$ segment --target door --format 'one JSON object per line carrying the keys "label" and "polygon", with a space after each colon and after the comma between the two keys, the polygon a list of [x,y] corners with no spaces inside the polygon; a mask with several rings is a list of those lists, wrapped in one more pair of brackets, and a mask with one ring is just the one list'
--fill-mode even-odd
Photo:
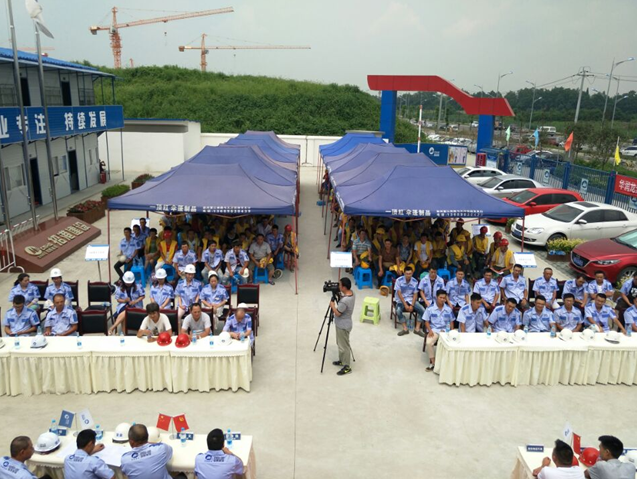
{"label": "door", "polygon": [[31,158],[30,161],[31,174],[33,186],[33,199],[36,206],[42,205],[42,200],[40,180],[38,160],[37,158]]}
{"label": "door", "polygon": [[[602,237],[604,224],[604,211],[600,209],[596,209],[592,211],[589,211],[578,217],[571,225],[569,237],[570,239],[581,238],[579,239],[590,240]],[[580,220],[585,220],[587,224],[576,224]]]}
{"label": "door", "polygon": [[72,106],[71,91],[70,82],[66,81],[62,81],[60,82],[61,86],[63,105],[66,106]]}
{"label": "door", "polygon": [[79,178],[78,171],[77,156],[76,151],[68,151],[69,163],[69,176],[71,192],[79,191]]}
{"label": "door", "polygon": [[22,94],[23,103],[25,107],[31,106],[30,93],[29,89],[28,80],[27,78],[21,78],[20,80],[21,84]]}
{"label": "door", "polygon": [[600,237],[605,238],[616,237],[626,232],[630,229],[628,220],[624,212],[616,210],[604,210],[604,222],[602,234]]}
{"label": "door", "polygon": [[552,209],[555,205],[554,196],[556,195],[550,194],[540,194],[533,199],[528,203],[535,203],[535,206],[528,206],[531,212],[526,214],[533,214],[542,213]]}

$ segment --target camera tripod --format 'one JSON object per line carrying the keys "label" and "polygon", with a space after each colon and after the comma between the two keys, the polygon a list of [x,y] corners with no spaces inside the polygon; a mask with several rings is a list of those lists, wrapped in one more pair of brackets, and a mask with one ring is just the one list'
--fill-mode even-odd
{"label": "camera tripod", "polygon": [[[331,325],[334,320],[334,313],[331,308],[331,304],[328,305],[322,325],[318,334],[316,342],[313,351],[315,352],[322,333],[327,321],[327,328],[321,367],[321,373],[323,372],[329,336],[330,328]],[[338,305],[338,298],[334,293],[330,302],[335,301]],[[352,351],[352,360],[355,362],[353,351]]]}

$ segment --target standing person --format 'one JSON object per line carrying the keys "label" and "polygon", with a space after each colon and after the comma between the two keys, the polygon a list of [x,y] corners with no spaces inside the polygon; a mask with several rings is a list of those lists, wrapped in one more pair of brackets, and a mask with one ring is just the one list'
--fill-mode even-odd
{"label": "standing person", "polygon": [[451,325],[454,320],[453,310],[447,304],[447,292],[443,289],[436,291],[436,302],[427,308],[423,317],[427,332],[425,343],[425,350],[429,358],[430,363],[426,369],[427,373],[433,371],[435,364],[435,360],[434,347],[438,339],[440,331],[445,330],[447,325]]}
{"label": "standing person", "polygon": [[569,445],[558,439],[555,443],[552,454],[552,460],[555,464],[556,468],[550,467],[551,462],[551,458],[545,457],[542,462],[542,466],[536,468],[533,472],[533,476],[536,476],[540,479],[584,479],[584,473],[580,466],[573,466],[573,451]]}
{"label": "standing person", "polygon": [[473,248],[473,254],[474,278],[480,278],[483,276],[487,263],[489,252],[489,240],[487,236],[488,228],[487,226],[481,226],[479,234],[472,238]]}
{"label": "standing person", "polygon": [[114,475],[114,471],[108,467],[104,461],[100,458],[92,456],[105,448],[104,443],[96,444],[96,432],[90,429],[85,429],[78,433],[76,440],[77,449],[75,453],[68,456],[64,459],[64,475],[65,479],[111,479]]}
{"label": "standing person", "polygon": [[160,240],[157,235],[157,231],[155,228],[151,228],[148,235],[145,240],[144,252],[145,256],[145,262],[144,266],[146,270],[154,270],[161,253],[159,247]]}
{"label": "standing person", "polygon": [[334,361],[333,364],[342,368],[336,374],[340,376],[348,374],[352,372],[350,365],[351,354],[350,341],[349,337],[353,326],[352,319],[352,315],[355,304],[355,297],[351,287],[351,280],[348,278],[341,278],[339,282],[339,288],[341,297],[337,304],[333,299],[330,303],[330,307],[334,315],[334,319],[336,334],[336,340],[339,351],[339,357],[338,361]]}
{"label": "standing person", "polygon": [[25,306],[30,309],[37,311],[39,307],[39,301],[40,293],[38,287],[30,283],[30,276],[25,273],[20,273],[14,283],[14,285],[9,294],[9,300],[11,303],[16,295],[22,295],[25,300]]}
{"label": "standing person", "polygon": [[207,435],[207,441],[208,451],[197,455],[195,459],[195,474],[198,479],[227,479],[244,475],[244,465],[240,458],[232,453],[228,448],[224,446],[224,432],[220,429],[214,429]]}
{"label": "standing person", "polygon": [[604,435],[597,438],[600,442],[599,449],[600,456],[596,464],[585,471],[584,474],[587,479],[634,479],[636,469],[634,464],[630,462],[620,462],[619,457],[623,454],[624,448],[623,443],[618,438],[608,435]]}
{"label": "standing person", "polygon": [[130,479],[172,479],[167,469],[168,462],[172,459],[173,451],[172,447],[164,443],[154,443],[152,444],[148,442],[148,432],[146,426],[142,424],[136,424],[130,428],[128,434],[129,444],[132,450],[123,454],[121,458],[121,471]]}
{"label": "standing person", "polygon": [[425,337],[424,333],[421,330],[421,318],[425,311],[424,307],[417,301],[418,297],[418,281],[413,276],[413,268],[410,266],[406,266],[403,276],[396,279],[394,286],[395,296],[393,299],[395,303],[396,314],[400,323],[402,323],[403,329],[398,334],[399,337],[407,334],[414,328],[411,318],[407,321],[404,315],[405,311],[411,315],[412,311],[416,314],[415,327],[416,327],[415,334]]}
{"label": "standing person", "polygon": [[[0,479],[39,479],[35,475],[31,473],[25,463],[34,455],[34,447],[30,438],[26,436],[18,436],[11,441],[10,448],[11,457],[4,456],[0,460]],[[50,479],[50,476],[46,475],[40,479]]]}
{"label": "standing person", "polygon": [[133,261],[137,255],[138,249],[138,241],[132,237],[132,232],[131,228],[127,227],[124,230],[124,237],[120,242],[119,247],[121,256],[115,264],[114,268],[120,280],[121,280],[124,274],[122,267],[127,271],[131,269]]}

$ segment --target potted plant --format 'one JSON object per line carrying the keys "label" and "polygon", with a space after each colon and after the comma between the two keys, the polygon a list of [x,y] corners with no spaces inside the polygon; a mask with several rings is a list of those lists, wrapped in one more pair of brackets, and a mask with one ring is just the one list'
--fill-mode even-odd
{"label": "potted plant", "polygon": [[510,234],[515,223],[519,218],[508,218],[505,227],[505,233]]}
{"label": "potted plant", "polygon": [[147,181],[153,178],[154,178],[154,176],[149,174],[142,174],[137,177],[133,180],[131,185],[131,189],[135,189],[141,186]]}
{"label": "potted plant", "polygon": [[575,239],[559,238],[547,242],[548,258],[550,260],[564,262],[569,262],[571,251],[578,245],[585,241],[581,239]]}
{"label": "potted plant", "polygon": [[67,216],[75,217],[87,223],[93,223],[105,216],[105,211],[103,201],[87,200],[73,206],[67,210]]}
{"label": "potted plant", "polygon": [[113,185],[107,188],[102,191],[102,202],[106,208],[108,199],[114,198],[121,195],[127,193],[130,189],[128,185],[118,184],[120,185]]}

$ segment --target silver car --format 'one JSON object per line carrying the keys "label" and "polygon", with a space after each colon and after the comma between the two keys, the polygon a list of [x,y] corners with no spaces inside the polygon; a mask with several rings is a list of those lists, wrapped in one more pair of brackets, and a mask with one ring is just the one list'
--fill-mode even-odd
{"label": "silver car", "polygon": [[480,187],[486,192],[497,197],[502,198],[529,188],[545,188],[546,186],[536,181],[523,176],[513,175],[504,175],[491,178],[477,185]]}

